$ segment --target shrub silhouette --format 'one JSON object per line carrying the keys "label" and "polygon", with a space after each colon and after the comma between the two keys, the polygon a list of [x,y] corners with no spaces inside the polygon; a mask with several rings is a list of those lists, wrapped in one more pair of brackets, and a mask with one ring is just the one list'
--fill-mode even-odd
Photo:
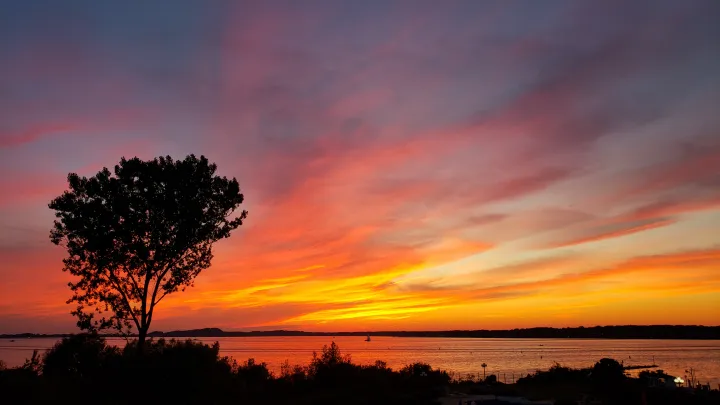
{"label": "shrub silhouette", "polygon": [[287,359],[280,365],[280,374],[279,379],[287,383],[293,384],[297,384],[307,380],[308,372],[308,368],[301,365],[291,365]]}
{"label": "shrub silhouette", "polygon": [[626,378],[623,367],[620,363],[613,359],[607,358],[603,358],[594,365],[591,375],[591,380],[596,384],[602,386],[608,386],[617,384],[621,382]]}
{"label": "shrub silhouette", "polygon": [[50,378],[59,377],[91,378],[103,374],[109,363],[113,361],[113,357],[119,356],[120,352],[118,348],[108,346],[103,338],[96,335],[80,334],[64,338],[47,351],[43,357],[42,370],[43,375]]}
{"label": "shrub silhouette", "polygon": [[418,399],[427,399],[439,396],[443,394],[446,387],[450,381],[450,377],[446,372],[438,370],[433,370],[429,364],[419,362],[407,366],[400,370],[400,375],[403,379],[407,391],[415,393]]}
{"label": "shrub silhouette", "polygon": [[339,346],[333,341],[330,346],[324,345],[322,349],[322,353],[318,356],[316,352],[313,352],[313,356],[310,364],[308,368],[308,377],[323,386],[339,388],[342,385],[346,385],[348,382],[357,377],[357,367],[353,366],[349,355],[342,355]]}
{"label": "shrub silhouette", "polygon": [[30,359],[26,359],[24,363],[20,368],[30,374],[35,375],[40,375],[42,368],[42,359],[39,355],[37,349],[33,351],[33,355]]}
{"label": "shrub silhouette", "polygon": [[[583,392],[587,392],[590,390],[589,369],[574,369],[562,366],[556,362],[548,371],[540,371],[517,380],[516,387],[523,392],[529,397],[546,398],[554,398],[561,400],[579,398]],[[562,395],[558,399],[558,393]]]}
{"label": "shrub silhouette", "polygon": [[266,363],[256,363],[254,359],[251,358],[239,366],[232,360],[233,369],[237,376],[241,389],[250,393],[261,392],[265,391],[268,387],[273,377],[272,373],[268,369]]}
{"label": "shrub silhouette", "polygon": [[521,385],[535,384],[550,385],[562,384],[566,383],[581,384],[586,383],[588,379],[589,371],[587,370],[573,369],[561,366],[557,361],[549,370],[538,372],[532,375],[518,379],[517,383]]}
{"label": "shrub silhouette", "polygon": [[158,385],[169,384],[182,387],[186,392],[201,388],[204,385],[213,385],[227,383],[227,379],[232,375],[233,366],[229,358],[219,356],[219,345],[216,341],[212,346],[191,340],[160,339],[148,341],[141,356],[137,349],[137,341],[133,341],[123,349],[123,369],[135,371],[136,380],[145,381],[153,381],[152,385]]}

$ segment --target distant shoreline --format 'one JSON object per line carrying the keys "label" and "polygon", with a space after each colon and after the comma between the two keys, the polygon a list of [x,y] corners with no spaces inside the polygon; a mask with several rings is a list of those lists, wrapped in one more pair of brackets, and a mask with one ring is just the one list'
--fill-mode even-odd
{"label": "distant shoreline", "polygon": [[[493,338],[516,339],[664,339],[687,340],[720,340],[720,326],[662,325],[640,326],[625,325],[621,326],[605,326],[566,328],[533,328],[502,330],[459,330],[437,331],[368,331],[346,332],[314,332],[283,330],[261,331],[226,331],[216,328],[208,328],[163,332],[157,331],[149,333],[149,337],[206,337],[210,338],[233,337],[262,337],[349,336],[400,337],[436,338]],[[0,339],[49,338],[63,338],[72,334],[45,334],[21,333],[19,334],[0,334]],[[119,334],[104,334],[105,337],[124,337]]]}

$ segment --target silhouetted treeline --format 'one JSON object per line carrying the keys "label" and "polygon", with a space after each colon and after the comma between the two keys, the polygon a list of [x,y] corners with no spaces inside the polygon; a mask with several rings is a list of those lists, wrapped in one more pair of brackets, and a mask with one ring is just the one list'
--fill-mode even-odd
{"label": "silhouetted treeline", "polygon": [[271,373],[265,364],[252,359],[239,363],[228,357],[221,357],[219,343],[210,345],[190,340],[184,341],[159,339],[149,341],[141,351],[134,340],[121,349],[108,344],[98,335],[75,335],[63,339],[43,355],[35,355],[22,366],[8,369],[0,362],[0,404],[86,403],[103,404],[199,404],[328,405],[332,404],[417,405],[437,404],[439,397],[452,393],[518,396],[534,399],[553,399],[555,404],[578,404],[580,400],[589,398],[601,405],[708,405],[720,403],[720,391],[705,388],[681,389],[656,385],[657,378],[673,379],[661,371],[641,373],[640,379],[625,376],[623,365],[612,359],[601,359],[591,369],[571,369],[557,364],[549,370],[523,376],[514,384],[503,384],[494,374],[483,378],[472,375],[451,380],[448,374],[423,363],[415,363],[395,371],[379,360],[370,365],[356,365],[334,342],[312,357],[308,365],[282,364],[280,374]]}
{"label": "silhouetted treeline", "polygon": [[219,355],[219,344],[209,345],[190,340],[182,341],[159,339],[146,342],[142,350],[138,350],[137,341],[130,342],[124,349],[108,345],[101,336],[76,335],[64,338],[42,356],[35,355],[22,366],[10,369],[0,366],[0,404],[86,403],[101,404],[284,404],[325,405],[344,404],[431,405],[443,393],[450,382],[449,375],[422,363],[411,364],[399,370],[393,370],[380,360],[370,366],[353,364],[349,355],[342,355],[337,345],[324,346],[321,353],[313,356],[308,365],[282,364],[280,375],[273,375],[264,364],[251,359],[241,363]]}
{"label": "silhouetted treeline", "polygon": [[[503,330],[462,330],[440,331],[383,331],[369,332],[365,331],[351,332],[313,332],[282,330],[238,332],[232,331],[226,331],[216,328],[210,328],[165,332],[155,331],[148,335],[155,337],[240,337],[263,336],[365,336],[369,334],[373,336],[404,337],[485,338],[579,338],[614,339],[720,339],[720,326],[659,325],[643,326],[626,325],[624,326],[598,326],[592,327],[558,328],[541,327],[535,328]],[[0,335],[0,338],[12,338],[65,337],[70,335],[64,334],[28,334]],[[104,335],[110,337],[121,335]]]}

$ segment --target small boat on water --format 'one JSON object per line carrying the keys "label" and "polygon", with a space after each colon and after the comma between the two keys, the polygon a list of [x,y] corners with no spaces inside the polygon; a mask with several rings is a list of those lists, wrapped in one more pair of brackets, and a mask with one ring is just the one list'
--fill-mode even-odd
{"label": "small boat on water", "polygon": [[365,340],[366,342],[370,342],[371,340],[370,335],[368,334]]}

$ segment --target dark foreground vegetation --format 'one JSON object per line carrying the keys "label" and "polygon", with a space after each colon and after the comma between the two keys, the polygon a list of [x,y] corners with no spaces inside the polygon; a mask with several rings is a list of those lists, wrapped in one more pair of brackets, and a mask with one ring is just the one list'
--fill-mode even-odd
{"label": "dark foreground vegetation", "polygon": [[323,348],[322,352],[312,358],[308,366],[284,364],[280,375],[272,375],[264,363],[257,363],[252,359],[240,364],[227,357],[220,357],[218,343],[211,346],[192,341],[160,340],[146,342],[142,355],[133,341],[123,349],[107,346],[103,339],[87,335],[76,335],[64,339],[42,357],[36,356],[21,367],[0,371],[0,404],[74,403],[115,404],[331,404],[430,404],[443,393],[450,380],[447,373],[432,369],[428,364],[416,363],[397,371],[392,370],[380,361],[368,366],[353,365],[349,356],[343,355],[334,343]]}
{"label": "dark foreground vegetation", "polygon": [[596,404],[601,405],[703,405],[720,404],[720,390],[711,390],[706,386],[691,388],[678,387],[671,383],[675,377],[664,374],[662,370],[641,372],[639,378],[631,378],[626,375],[623,366],[614,359],[603,358],[591,368],[583,369],[573,369],[557,364],[546,371],[540,371],[519,379],[515,384],[502,384],[496,381],[495,376],[489,376],[486,382],[464,381],[456,381],[453,385],[454,389],[475,394],[489,394],[509,396],[520,396],[533,400],[553,400],[556,405]]}
{"label": "dark foreground vegetation", "polygon": [[589,403],[622,405],[627,404],[667,405],[676,404],[699,405],[720,403],[720,394],[717,390],[672,388],[667,386],[667,377],[661,372],[643,372],[640,378],[627,378],[621,364],[611,359],[602,359],[591,369],[571,369],[557,365],[549,370],[520,378],[515,384],[501,384],[493,374],[483,380],[470,377],[452,379],[446,372],[432,369],[428,364],[416,363],[395,371],[379,360],[373,365],[354,365],[349,355],[343,355],[334,342],[315,355],[307,366],[283,364],[279,375],[273,375],[264,364],[250,359],[240,364],[231,358],[219,356],[219,344],[208,345],[197,342],[159,339],[148,341],[140,351],[136,342],[130,342],[122,349],[107,345],[101,336],[82,334],[65,338],[41,356],[35,355],[22,366],[10,369],[0,366],[0,404],[84,403],[105,404],[320,404],[437,404],[439,398],[453,394],[482,394],[520,396],[533,399],[553,399],[557,405]]}

